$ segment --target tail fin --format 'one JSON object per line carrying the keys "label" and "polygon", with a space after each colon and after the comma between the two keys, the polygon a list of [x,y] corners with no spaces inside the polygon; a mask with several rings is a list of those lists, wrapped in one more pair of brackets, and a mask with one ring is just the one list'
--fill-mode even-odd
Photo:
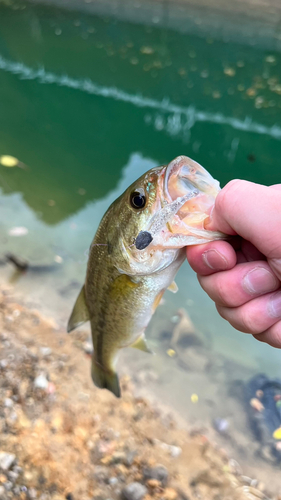
{"label": "tail fin", "polygon": [[92,359],[92,366],[91,371],[92,379],[94,383],[97,387],[107,389],[113,393],[117,398],[121,398],[121,394],[118,376],[116,372],[110,372],[103,370],[101,366],[95,362],[94,357]]}

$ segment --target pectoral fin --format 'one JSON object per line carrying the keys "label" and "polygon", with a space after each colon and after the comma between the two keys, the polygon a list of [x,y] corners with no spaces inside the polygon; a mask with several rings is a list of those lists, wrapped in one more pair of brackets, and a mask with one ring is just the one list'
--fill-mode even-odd
{"label": "pectoral fin", "polygon": [[178,287],[176,283],[175,282],[174,280],[169,286],[167,289],[168,290],[172,292],[173,293],[177,293],[178,289]]}
{"label": "pectoral fin", "polygon": [[72,331],[74,329],[86,322],[90,319],[85,297],[85,290],[84,286],[83,286],[78,296],[70,317],[69,322],[68,320],[67,331],[68,333]]}
{"label": "pectoral fin", "polygon": [[153,351],[149,349],[148,345],[147,347],[146,339],[144,334],[143,334],[129,347],[132,347],[141,350],[141,351],[153,354]]}

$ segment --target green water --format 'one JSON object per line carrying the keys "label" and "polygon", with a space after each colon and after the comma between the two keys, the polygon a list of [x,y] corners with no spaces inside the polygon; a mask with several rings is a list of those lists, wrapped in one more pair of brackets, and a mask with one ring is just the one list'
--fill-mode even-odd
{"label": "green water", "polygon": [[[277,129],[277,141],[271,126],[280,125],[281,97],[280,56],[251,48],[167,32],[160,28],[150,28],[50,9],[26,5],[23,11],[0,7],[0,53],[3,59],[0,72],[0,152],[14,155],[31,167],[28,172],[18,170],[1,172],[3,192],[21,191],[28,205],[49,224],[54,224],[81,209],[87,201],[101,198],[116,185],[121,171],[133,151],[138,151],[159,163],[164,162],[181,153],[189,154],[205,166],[224,184],[235,176],[269,184],[279,181],[281,130]],[[255,133],[255,125],[267,128],[267,134]],[[47,204],[48,198],[56,201],[55,207],[49,208]],[[98,88],[86,89],[84,79]],[[83,197],[77,193],[79,186],[87,191]],[[46,70],[41,77],[35,73],[39,68]],[[111,94],[114,88],[118,90],[116,98]],[[22,63],[22,68],[16,68],[16,63]],[[235,125],[220,124],[217,120]],[[97,95],[104,92],[106,96]]]}
{"label": "green water", "polygon": [[[207,168],[223,185],[233,178],[238,177],[266,184],[279,183],[281,178],[281,55],[253,47],[184,35],[158,27],[152,28],[50,8],[20,3],[9,7],[0,5],[0,155],[13,155],[25,164],[27,168],[7,168],[0,166],[0,254],[10,251],[37,263],[58,263],[56,272],[42,275],[28,274],[13,285],[32,304],[55,315],[62,324],[66,321],[74,299],[84,278],[87,257],[86,253],[99,221],[107,207],[135,178],[154,165],[166,163],[179,154],[190,156]],[[273,375],[280,374],[280,352],[258,343],[250,337],[237,333],[218,316],[213,305],[198,286],[195,275],[186,264],[176,279],[181,291],[175,296],[167,296],[165,314],[171,317],[180,305],[188,310],[198,329],[211,340],[215,352],[222,353],[256,371],[264,370]],[[181,411],[184,405],[182,376],[175,370],[175,388],[170,381],[166,384]],[[9,235],[9,229],[18,226],[27,227],[28,234],[17,238]],[[157,346],[157,327],[158,315],[150,328],[153,343]],[[12,270],[6,266],[3,270],[2,279],[10,281]],[[158,362],[150,361],[161,373],[163,358],[159,355]]]}

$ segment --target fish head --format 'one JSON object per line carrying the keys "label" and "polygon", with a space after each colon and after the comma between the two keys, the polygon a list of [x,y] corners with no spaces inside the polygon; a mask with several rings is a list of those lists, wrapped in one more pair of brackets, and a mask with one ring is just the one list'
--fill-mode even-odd
{"label": "fish head", "polygon": [[[202,166],[185,156],[179,156],[167,165],[153,168],[133,183],[115,203],[115,209],[118,238],[118,243],[115,247],[120,265],[119,271],[133,275],[146,275],[160,270],[166,267],[176,259],[180,249],[190,244],[202,243],[225,236],[214,232],[210,237],[211,232],[204,229],[204,221],[208,216],[220,189],[219,184]],[[175,244],[169,244],[172,240]]]}
{"label": "fish head", "polygon": [[136,239],[139,233],[149,224],[154,214],[160,212],[162,205],[161,194],[159,190],[163,184],[164,172],[164,167],[155,167],[147,172],[136,181],[116,200],[112,206],[113,211],[111,217],[116,217],[116,223],[114,226],[110,225],[112,233],[111,243],[114,261],[117,256],[120,263],[120,271],[126,272],[130,272],[130,267],[134,263],[141,263],[148,260],[153,252],[151,248],[146,252],[140,252],[136,245]]}

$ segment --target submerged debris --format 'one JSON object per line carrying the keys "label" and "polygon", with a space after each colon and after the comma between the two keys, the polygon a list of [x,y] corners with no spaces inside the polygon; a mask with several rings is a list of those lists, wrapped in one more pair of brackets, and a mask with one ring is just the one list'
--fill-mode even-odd
{"label": "submerged debris", "polygon": [[188,347],[196,345],[199,346],[203,345],[203,341],[200,334],[193,323],[189,315],[185,309],[181,308],[177,312],[179,319],[178,323],[175,326],[173,330],[171,342],[171,345],[176,351],[179,346],[184,347]]}
{"label": "submerged debris", "polygon": [[20,227],[14,227],[9,230],[8,233],[11,236],[17,236],[15,237],[23,236],[27,235],[29,231],[28,230],[26,227],[18,226]]}
{"label": "submerged debris", "polygon": [[1,156],[0,157],[0,164],[5,167],[11,168],[12,167],[18,167],[23,168],[24,166],[24,164],[19,160],[17,158],[10,155],[3,155]]}

